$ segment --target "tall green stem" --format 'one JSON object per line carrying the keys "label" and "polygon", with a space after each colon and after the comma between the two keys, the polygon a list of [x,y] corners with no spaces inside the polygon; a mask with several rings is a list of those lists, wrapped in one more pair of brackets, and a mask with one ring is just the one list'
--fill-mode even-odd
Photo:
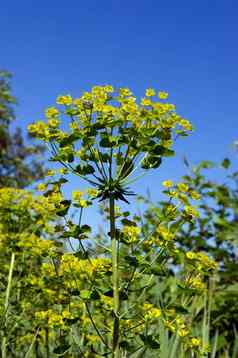
{"label": "tall green stem", "polygon": [[[5,315],[5,326],[6,326],[8,315],[9,300],[11,287],[12,281],[13,272],[15,259],[15,253],[12,253],[8,276],[8,282],[6,292],[4,307]],[[7,341],[6,332],[5,330],[4,336],[2,340],[2,344],[1,348],[2,354],[2,358],[7,358]]]}
{"label": "tall green stem", "polygon": [[113,358],[119,358],[119,353],[120,355],[119,348],[119,281],[118,258],[118,249],[116,237],[115,214],[115,202],[113,194],[111,194],[109,202],[110,208],[110,234],[111,238],[112,260],[112,270],[113,292],[113,310],[114,314],[113,335]]}

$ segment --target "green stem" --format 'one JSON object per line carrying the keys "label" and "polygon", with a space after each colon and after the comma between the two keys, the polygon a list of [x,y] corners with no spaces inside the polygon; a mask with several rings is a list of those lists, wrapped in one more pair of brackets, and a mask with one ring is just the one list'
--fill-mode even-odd
{"label": "green stem", "polygon": [[[9,301],[10,293],[12,282],[13,271],[14,267],[15,257],[15,253],[12,253],[11,257],[10,268],[9,266],[8,282],[6,292],[4,307],[5,315],[5,328],[6,326],[8,314]],[[2,358],[7,358],[7,342],[6,331],[2,340],[2,345],[1,349],[2,353]]]}
{"label": "green stem", "polygon": [[110,235],[111,239],[112,261],[112,269],[113,291],[113,311],[114,315],[113,336],[113,358],[119,358],[119,353],[120,355],[119,348],[119,282],[118,259],[118,249],[116,237],[115,214],[115,203],[113,194],[111,194],[109,202],[110,210]]}

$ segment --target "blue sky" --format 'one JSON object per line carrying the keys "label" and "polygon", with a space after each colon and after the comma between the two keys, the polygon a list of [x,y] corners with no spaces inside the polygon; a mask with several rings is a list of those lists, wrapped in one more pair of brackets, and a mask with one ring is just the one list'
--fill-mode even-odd
{"label": "blue sky", "polygon": [[237,110],[238,88],[238,49],[237,45],[238,31],[238,4],[236,0],[190,1],[133,0],[69,1],[4,1],[1,5],[0,20],[1,46],[0,67],[7,69],[14,74],[13,89],[19,104],[16,111],[18,125],[25,129],[27,124],[42,117],[45,107],[54,104],[55,98],[58,94],[70,93],[75,96],[97,84],[110,84],[130,87],[137,96],[142,96],[147,87],[169,91],[171,102],[177,104],[177,111],[193,123],[195,131],[189,138],[181,139],[176,145],[177,157],[168,159],[159,170],[153,171],[133,188],[140,193],[145,193],[148,186],[156,199],[161,181],[168,178],[176,179],[185,172],[181,158],[185,154],[194,165],[201,159],[208,159],[219,161],[225,156],[234,156],[230,144],[238,138]]}

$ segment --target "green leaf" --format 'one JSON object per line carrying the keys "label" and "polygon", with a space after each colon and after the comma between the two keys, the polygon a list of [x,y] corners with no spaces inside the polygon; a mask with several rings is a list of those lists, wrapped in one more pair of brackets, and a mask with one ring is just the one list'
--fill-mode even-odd
{"label": "green leaf", "polygon": [[113,147],[116,143],[116,141],[112,138],[114,137],[111,137],[106,134],[107,135],[103,134],[102,137],[102,138],[99,143],[100,146],[105,148],[109,148]]}
{"label": "green leaf", "polygon": [[221,164],[223,168],[228,169],[230,165],[230,160],[227,158],[225,158],[222,162]]}
{"label": "green leaf", "polygon": [[90,299],[95,300],[101,299],[100,298],[100,294],[95,290],[93,290],[90,296]]}
{"label": "green leaf", "polygon": [[168,309],[173,309],[177,312],[175,313],[184,314],[189,314],[188,308],[187,310],[184,306],[180,305],[171,305],[173,306],[169,306]]}
{"label": "green leaf", "polygon": [[173,150],[169,149],[158,144],[156,144],[152,149],[150,152],[152,155],[156,155],[168,157],[168,156],[172,156],[176,153]]}
{"label": "green leaf", "polygon": [[126,226],[131,226],[136,227],[137,226],[136,222],[130,220],[126,218],[123,218],[121,221],[122,224]]}
{"label": "green leaf", "polygon": [[152,349],[156,349],[160,348],[160,344],[159,343],[155,338],[153,335],[146,335],[140,334],[140,337],[144,344],[150,348]]}
{"label": "green leaf", "polygon": [[62,139],[59,144],[60,148],[71,145],[74,142],[79,139],[80,139],[81,135],[78,133],[74,133],[70,135],[69,136]]}
{"label": "green leaf", "polygon": [[127,255],[129,256],[125,256],[125,260],[129,263],[130,266],[138,267],[139,263],[139,261],[135,256],[131,256]]}
{"label": "green leaf", "polygon": [[56,212],[57,215],[60,216],[65,216],[67,213],[69,209],[71,204],[71,200],[64,200],[59,203],[64,207],[59,208]]}
{"label": "green leaf", "polygon": [[86,175],[93,174],[95,171],[94,167],[92,165],[88,164],[86,165],[77,165],[75,169],[77,173],[79,173],[81,175]]}
{"label": "green leaf", "polygon": [[65,344],[62,344],[57,347],[53,350],[53,353],[59,356],[63,355],[69,350],[71,346],[69,344],[63,343]]}
{"label": "green leaf", "polygon": [[144,169],[157,168],[161,165],[162,161],[162,160],[160,156],[149,156],[145,158],[142,163],[141,166]]}
{"label": "green leaf", "polygon": [[91,292],[89,290],[83,289],[85,290],[81,290],[80,295],[80,297],[83,299],[87,299],[85,300],[90,299],[91,295]]}

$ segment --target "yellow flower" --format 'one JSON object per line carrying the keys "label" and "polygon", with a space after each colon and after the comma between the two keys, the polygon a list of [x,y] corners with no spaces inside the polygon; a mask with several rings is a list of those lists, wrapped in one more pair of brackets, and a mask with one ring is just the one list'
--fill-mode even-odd
{"label": "yellow flower", "polygon": [[187,251],[186,256],[188,259],[192,259],[196,258],[196,254],[192,252],[188,252]]}
{"label": "yellow flower", "polygon": [[55,173],[55,171],[53,170],[48,170],[46,174],[48,176],[53,176]]}
{"label": "yellow flower", "polygon": [[71,96],[69,95],[61,95],[63,96],[58,96],[56,100],[57,105],[58,104],[71,105],[73,101]]}
{"label": "yellow flower", "polygon": [[114,91],[113,86],[109,85],[107,85],[104,87],[106,92],[109,93],[113,92]]}
{"label": "yellow flower", "polygon": [[160,99],[167,99],[168,95],[168,93],[167,92],[159,91],[158,96]]}
{"label": "yellow flower", "polygon": [[150,88],[149,87],[146,91],[146,96],[149,97],[155,96],[155,92],[154,89]]}
{"label": "yellow flower", "polygon": [[59,124],[60,123],[58,119],[56,118],[52,118],[48,120],[48,123],[49,127],[56,128]]}
{"label": "yellow flower", "polygon": [[191,277],[186,280],[186,284],[190,287],[195,289],[204,290],[206,286],[205,285],[205,284],[199,276],[195,277]]}
{"label": "yellow flower", "polygon": [[60,168],[58,171],[59,173],[63,175],[66,174],[67,174],[67,169],[65,168]]}
{"label": "yellow flower", "polygon": [[73,191],[72,195],[73,199],[77,201],[80,200],[81,200],[82,196],[83,196],[83,192],[82,192],[78,190],[77,191]]}
{"label": "yellow flower", "polygon": [[36,126],[34,125],[36,124],[31,124],[27,126],[28,132],[33,134],[34,133],[35,133]]}
{"label": "yellow flower", "polygon": [[126,239],[128,243],[132,243],[137,241],[141,230],[140,229],[139,227],[133,226],[124,226],[122,229],[122,233],[124,234]]}
{"label": "yellow flower", "polygon": [[171,188],[173,186],[173,182],[170,180],[165,180],[167,181],[163,181],[162,184],[164,186],[168,188]]}
{"label": "yellow flower", "polygon": [[192,191],[191,190],[190,195],[193,200],[199,200],[200,198],[200,194],[194,191]]}
{"label": "yellow flower", "polygon": [[193,337],[191,340],[191,342],[192,346],[197,347],[199,346],[201,342],[200,339]]}
{"label": "yellow flower", "polygon": [[130,90],[128,89],[130,88],[119,88],[119,95],[123,97],[130,96],[132,94]]}
{"label": "yellow flower", "polygon": [[189,189],[188,185],[184,183],[178,183],[177,186],[178,190],[182,192],[187,192]]}
{"label": "yellow flower", "polygon": [[150,99],[146,98],[142,98],[141,101],[141,105],[144,106],[150,106],[152,103]]}
{"label": "yellow flower", "polygon": [[187,205],[185,205],[184,210],[187,215],[194,217],[199,217],[199,213],[196,209],[191,206]]}
{"label": "yellow flower", "polygon": [[59,115],[59,113],[58,109],[57,109],[54,107],[50,107],[46,109],[45,114],[46,118],[49,118],[54,117]]}
{"label": "yellow flower", "polygon": [[83,208],[88,207],[88,202],[86,200],[82,199],[79,200],[79,205]]}
{"label": "yellow flower", "polygon": [[76,122],[71,122],[69,125],[72,130],[77,130],[79,128],[79,124]]}
{"label": "yellow flower", "polygon": [[47,187],[47,185],[43,183],[40,183],[37,187],[38,190],[41,191],[45,191]]}
{"label": "yellow flower", "polygon": [[181,329],[178,331],[178,333],[180,337],[184,337],[188,335],[189,333],[189,331],[185,328]]}
{"label": "yellow flower", "polygon": [[143,305],[143,309],[145,310],[144,318],[146,322],[147,321],[153,320],[160,317],[161,315],[161,310],[158,308],[153,306],[152,304],[148,303],[144,303]]}
{"label": "yellow flower", "polygon": [[179,125],[183,127],[185,129],[189,131],[191,131],[193,129],[192,125],[188,120],[182,119],[179,121]]}
{"label": "yellow flower", "polygon": [[90,188],[86,190],[89,196],[95,197],[98,193],[98,190],[96,189]]}

